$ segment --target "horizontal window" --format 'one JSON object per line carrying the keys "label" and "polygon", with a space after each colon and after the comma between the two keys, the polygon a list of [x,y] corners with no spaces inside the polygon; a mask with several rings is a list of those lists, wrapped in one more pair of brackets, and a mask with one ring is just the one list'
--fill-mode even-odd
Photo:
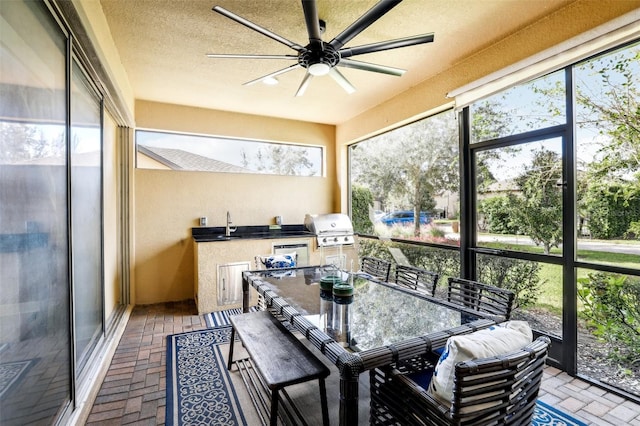
{"label": "horizontal window", "polygon": [[239,139],[160,132],[137,130],[136,135],[137,152],[136,157],[137,168],[232,173],[248,173],[305,176],[323,176],[323,148],[318,146],[301,145]]}

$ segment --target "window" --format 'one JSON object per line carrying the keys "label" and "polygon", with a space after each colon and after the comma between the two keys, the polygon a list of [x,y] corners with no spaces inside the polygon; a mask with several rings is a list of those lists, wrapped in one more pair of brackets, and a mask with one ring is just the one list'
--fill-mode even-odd
{"label": "window", "polygon": [[463,212],[464,217],[475,217],[476,225],[460,244],[469,248],[463,255],[462,269],[468,277],[516,291],[516,302],[513,318],[528,320],[539,333],[551,335],[553,341],[551,361],[572,374],[587,376],[627,394],[640,397],[638,382],[638,301],[640,277],[640,136],[638,132],[638,77],[640,73],[640,45],[636,42],[589,59],[528,83],[513,87],[470,106],[462,113],[471,142],[465,149],[472,165],[464,178],[471,183],[470,212]]}
{"label": "window", "polygon": [[407,239],[427,243],[458,245],[457,223],[459,174],[458,163],[458,130],[455,111],[449,110],[352,145],[349,150],[352,219],[355,231],[364,234]]}
{"label": "window", "polygon": [[575,66],[576,98],[577,211],[578,259],[586,261],[608,264],[619,264],[629,262],[629,267],[640,269],[640,164],[640,118],[639,112],[640,92],[637,82],[640,77],[640,44],[591,59]]}
{"label": "window", "polygon": [[174,170],[268,174],[298,176],[323,176],[323,147],[239,139],[140,130],[136,131],[137,157],[137,168]]}
{"label": "window", "polygon": [[[102,353],[100,344],[104,335],[104,322],[102,166],[102,97],[93,84],[81,64],[81,54],[71,47],[71,39],[60,26],[46,2],[10,1],[0,3],[0,46],[0,203],[0,302],[3,317],[0,321],[2,376],[0,390],[0,424],[63,424],[76,405],[76,398],[95,377],[87,373],[93,359]],[[38,404],[25,404],[25,399]]]}
{"label": "window", "polygon": [[474,143],[499,138],[566,123],[564,73],[560,71],[542,77],[531,82],[514,87],[475,103],[470,106],[470,112],[472,117],[471,132],[471,142]]}
{"label": "window", "polygon": [[103,330],[102,227],[102,103],[78,64],[74,60],[71,84],[71,133],[70,166],[71,209],[72,268],[74,292],[75,336],[76,361],[81,370],[84,366]]}
{"label": "window", "polygon": [[562,165],[562,138],[549,139],[478,152],[476,159],[476,197],[478,201],[477,227],[478,233],[477,244],[484,247],[505,248],[522,251],[538,251],[547,254],[562,254],[562,184],[563,180]]}

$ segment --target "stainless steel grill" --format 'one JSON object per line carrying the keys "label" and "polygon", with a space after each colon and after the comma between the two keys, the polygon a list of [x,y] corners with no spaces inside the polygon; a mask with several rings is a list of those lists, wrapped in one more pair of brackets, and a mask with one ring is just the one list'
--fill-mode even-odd
{"label": "stainless steel grill", "polygon": [[344,214],[335,213],[333,214],[322,214],[314,215],[306,214],[304,225],[308,230],[316,235],[317,243],[318,247],[326,247],[346,245],[353,245],[355,241],[353,227],[350,218]]}

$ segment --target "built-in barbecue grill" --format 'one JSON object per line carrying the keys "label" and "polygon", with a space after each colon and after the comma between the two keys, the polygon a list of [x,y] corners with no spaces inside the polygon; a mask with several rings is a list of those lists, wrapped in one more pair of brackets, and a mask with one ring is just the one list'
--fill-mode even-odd
{"label": "built-in barbecue grill", "polygon": [[304,225],[308,230],[316,235],[317,243],[318,247],[328,247],[346,245],[353,245],[355,240],[353,228],[351,220],[347,215],[335,213],[333,214],[320,214],[314,215],[306,214]]}

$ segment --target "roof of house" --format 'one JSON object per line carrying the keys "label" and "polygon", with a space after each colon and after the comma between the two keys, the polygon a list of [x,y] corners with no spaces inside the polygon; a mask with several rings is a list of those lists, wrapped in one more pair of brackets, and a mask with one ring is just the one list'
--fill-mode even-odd
{"label": "roof of house", "polygon": [[243,173],[255,173],[252,170],[211,158],[186,151],[177,149],[153,147],[138,145],[138,152],[148,156],[174,170],[190,170],[220,172]]}

